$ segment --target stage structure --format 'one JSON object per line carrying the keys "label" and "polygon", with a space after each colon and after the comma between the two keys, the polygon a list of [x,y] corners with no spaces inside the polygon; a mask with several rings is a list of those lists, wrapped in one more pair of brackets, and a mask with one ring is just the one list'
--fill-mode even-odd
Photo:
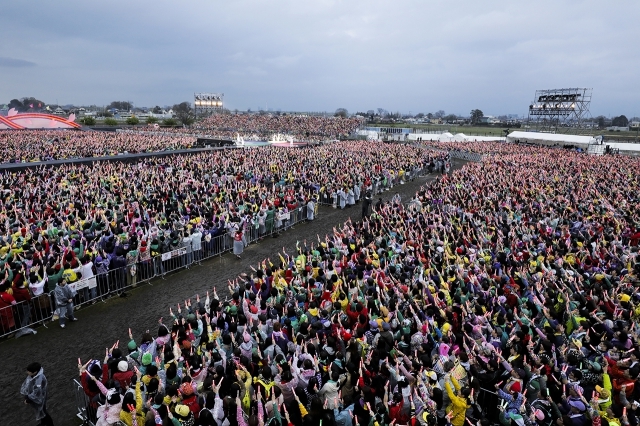
{"label": "stage structure", "polygon": [[592,96],[592,89],[588,88],[566,88],[564,89],[540,90],[536,91],[534,100],[529,107],[528,123],[531,128],[541,132],[570,133],[575,133],[585,127],[585,121],[591,118],[589,110]]}
{"label": "stage structure", "polygon": [[217,113],[223,111],[223,100],[224,94],[208,93],[194,93],[194,112],[196,117],[209,115],[213,113]]}

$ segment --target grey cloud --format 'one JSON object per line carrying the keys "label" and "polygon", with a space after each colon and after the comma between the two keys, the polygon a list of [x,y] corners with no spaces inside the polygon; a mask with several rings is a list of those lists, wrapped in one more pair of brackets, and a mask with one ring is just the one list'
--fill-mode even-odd
{"label": "grey cloud", "polygon": [[634,55],[629,43],[640,38],[640,28],[633,19],[640,14],[640,1],[620,0],[615,7],[604,7],[599,0],[542,0],[531,2],[458,0],[360,0],[340,1],[258,0],[169,2],[112,0],[108,4],[71,0],[34,8],[30,3],[10,2],[0,15],[0,27],[12,37],[1,53],[8,58],[32,58],[39,66],[17,71],[0,63],[0,79],[12,82],[11,87],[3,87],[6,98],[36,95],[44,100],[57,99],[63,103],[106,104],[115,99],[130,99],[137,105],[171,104],[190,99],[194,92],[211,90],[225,93],[225,101],[230,108],[244,109],[267,105],[275,109],[328,110],[345,107],[352,111],[381,107],[395,111],[427,112],[442,109],[448,112],[466,114],[473,108],[481,108],[486,114],[525,113],[536,89],[583,86],[595,89],[591,113],[639,115],[635,82],[640,56]]}
{"label": "grey cloud", "polygon": [[37,65],[36,63],[29,61],[21,59],[14,58],[8,57],[0,57],[0,67],[15,68],[33,67]]}

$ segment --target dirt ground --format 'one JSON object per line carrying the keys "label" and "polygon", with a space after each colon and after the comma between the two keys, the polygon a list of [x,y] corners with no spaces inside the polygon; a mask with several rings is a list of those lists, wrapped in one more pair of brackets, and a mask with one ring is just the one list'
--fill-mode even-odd
{"label": "dirt ground", "polygon": [[[323,236],[334,227],[351,217],[355,220],[361,218],[361,206],[356,206],[342,210],[320,205],[318,218],[313,222],[301,224],[277,238],[268,238],[257,244],[253,244],[246,248],[241,261],[228,254],[204,262],[200,265],[167,276],[165,280],[156,279],[129,292],[127,298],[115,298],[76,311],[79,322],[67,324],[66,329],[60,329],[58,322],[48,323],[47,328],[38,327],[38,335],[0,341],[0,359],[3,372],[0,376],[0,425],[23,425],[36,424],[33,410],[24,404],[19,393],[20,386],[26,375],[26,366],[31,362],[37,361],[42,364],[49,383],[48,409],[56,425],[74,425],[82,423],[75,417],[76,409],[72,381],[77,375],[77,357],[81,358],[84,362],[95,356],[102,361],[105,348],[120,340],[120,347],[126,349],[127,330],[130,326],[136,339],[148,328],[154,334],[158,318],[169,318],[169,307],[198,294],[203,296],[215,286],[220,295],[227,294],[227,280],[236,278],[240,273],[250,271],[249,265],[254,265],[266,258],[277,259],[277,253],[285,246],[288,252],[293,252],[296,240],[315,239],[317,233]],[[398,186],[374,198],[374,205],[378,197],[389,200],[397,191],[404,201],[408,201],[423,184],[438,177],[435,173]],[[453,169],[460,168],[464,163],[454,162]]]}

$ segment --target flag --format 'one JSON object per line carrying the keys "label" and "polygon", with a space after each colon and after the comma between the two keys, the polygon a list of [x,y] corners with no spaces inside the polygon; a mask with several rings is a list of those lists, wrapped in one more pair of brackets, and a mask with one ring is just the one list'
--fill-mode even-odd
{"label": "flag", "polygon": [[30,104],[30,108],[33,108],[33,104]]}
{"label": "flag", "polygon": [[39,102],[38,107],[41,108],[42,106],[41,102],[40,104]]}

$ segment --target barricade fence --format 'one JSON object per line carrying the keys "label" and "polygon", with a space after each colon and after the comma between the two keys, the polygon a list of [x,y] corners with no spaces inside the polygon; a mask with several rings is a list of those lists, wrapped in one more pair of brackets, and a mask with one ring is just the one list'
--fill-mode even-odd
{"label": "barricade fence", "polygon": [[461,151],[451,150],[453,151],[449,151],[451,158],[453,158],[466,161],[477,162],[482,162],[483,160],[483,155],[478,153],[471,152],[465,151]]}
{"label": "barricade fence", "polygon": [[[80,277],[77,281],[66,284],[76,292],[73,301],[74,308],[105,301],[109,298],[119,295],[136,286],[150,283],[152,279],[163,278],[167,274],[197,265],[206,260],[221,256],[226,253],[232,251],[234,241],[230,232],[210,237],[206,236],[198,242],[188,241],[163,253],[152,256],[146,253],[140,255],[136,262],[127,265],[124,257],[112,259],[110,270],[100,271],[91,277]],[[49,287],[47,291],[37,295],[30,293],[29,300],[20,301],[14,304],[3,303],[0,309],[0,338],[14,335],[18,337],[33,332],[32,327],[44,325],[49,321],[58,319],[69,311],[66,306],[57,306],[54,288]],[[316,218],[318,213],[318,204],[315,204],[314,211],[310,212],[306,204],[283,214],[275,214],[263,222],[245,223],[243,241],[245,247],[271,236],[275,236],[292,228],[298,224]]]}
{"label": "barricade fence", "polygon": [[83,386],[77,379],[73,379],[73,388],[76,410],[76,417],[82,421],[83,425],[94,426],[97,420],[97,410],[100,404],[99,401],[91,401],[85,392]]}

